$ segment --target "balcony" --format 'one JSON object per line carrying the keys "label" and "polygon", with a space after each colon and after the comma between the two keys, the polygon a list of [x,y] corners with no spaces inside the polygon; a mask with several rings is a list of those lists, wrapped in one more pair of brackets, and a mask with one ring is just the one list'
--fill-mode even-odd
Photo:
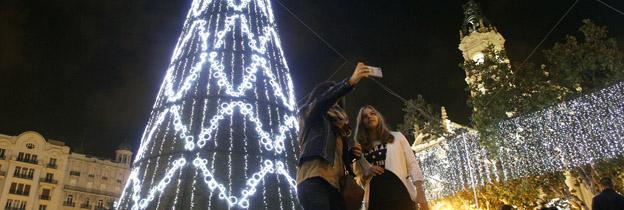
{"label": "balcony", "polygon": [[25,179],[27,179],[32,180],[33,178],[33,176],[32,175],[24,174],[14,174],[14,177]]}
{"label": "balcony", "polygon": [[25,191],[13,190],[9,190],[9,193],[12,194],[16,195],[29,196],[29,191]]}
{"label": "balcony", "polygon": [[43,183],[58,184],[58,181],[53,179],[44,178],[40,178],[40,180],[39,181]]}
{"label": "balcony", "polygon": [[18,158],[20,157],[16,158],[16,161],[28,163],[34,164],[38,164],[38,160],[34,159]]}
{"label": "balcony", "polygon": [[49,163],[45,166],[48,168],[57,169],[58,165],[56,164]]}
{"label": "balcony", "polygon": [[81,187],[72,186],[68,185],[66,185],[65,184],[64,189],[76,191],[81,192],[83,192],[95,194],[108,196],[113,197],[120,197],[120,194],[112,192],[99,190]]}
{"label": "balcony", "polygon": [[63,206],[75,207],[75,202],[71,202],[65,201],[63,202]]}
{"label": "balcony", "polygon": [[80,205],[80,208],[89,209],[93,208],[92,207],[92,205],[87,203],[84,203]]}
{"label": "balcony", "polygon": [[50,200],[50,195],[40,195],[39,199],[40,198],[42,200]]}

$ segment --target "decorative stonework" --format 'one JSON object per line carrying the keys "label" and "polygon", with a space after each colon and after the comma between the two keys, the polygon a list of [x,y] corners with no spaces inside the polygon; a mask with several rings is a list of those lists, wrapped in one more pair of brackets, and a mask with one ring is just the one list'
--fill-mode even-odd
{"label": "decorative stonework", "polygon": [[484,51],[488,46],[493,45],[495,50],[499,51],[504,50],[505,40],[501,34],[494,30],[483,32],[474,32],[462,38],[460,43],[459,48],[462,52],[463,58],[466,60],[474,60],[476,56]]}

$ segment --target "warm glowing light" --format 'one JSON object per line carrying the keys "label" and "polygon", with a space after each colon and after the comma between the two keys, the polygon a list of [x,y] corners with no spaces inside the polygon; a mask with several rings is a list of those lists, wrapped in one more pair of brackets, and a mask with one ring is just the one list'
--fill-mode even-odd
{"label": "warm glowing light", "polygon": [[443,141],[417,152],[423,172],[426,176],[426,191],[431,199],[440,198],[457,192],[476,187],[495,181],[501,181],[565,170],[592,163],[598,160],[609,159],[624,155],[624,81],[611,86],[556,105],[543,110],[507,120],[498,125],[498,132],[495,137],[499,149],[498,156],[492,159],[485,149],[478,144],[479,134],[473,131],[466,131],[456,130],[456,135],[449,136]]}

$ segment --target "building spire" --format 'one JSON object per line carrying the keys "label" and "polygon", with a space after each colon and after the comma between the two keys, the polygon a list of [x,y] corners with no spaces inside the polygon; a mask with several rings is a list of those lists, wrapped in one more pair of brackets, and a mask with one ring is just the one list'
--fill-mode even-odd
{"label": "building spire", "polygon": [[473,0],[469,0],[463,5],[464,15],[464,21],[460,33],[462,37],[468,35],[473,32],[477,31],[478,32],[482,31],[491,27],[490,23],[485,17],[482,12],[480,6]]}

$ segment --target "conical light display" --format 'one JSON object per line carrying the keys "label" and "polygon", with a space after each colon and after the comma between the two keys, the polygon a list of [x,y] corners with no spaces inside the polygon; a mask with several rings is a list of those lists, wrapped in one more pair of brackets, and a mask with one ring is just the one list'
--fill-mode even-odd
{"label": "conical light display", "polygon": [[296,197],[296,184],[294,178],[296,159],[299,149],[296,139],[298,126],[295,114],[296,106],[292,81],[280,42],[270,0],[194,0],[189,11],[147,124],[125,188],[115,208],[136,210],[143,209],[300,209]]}

